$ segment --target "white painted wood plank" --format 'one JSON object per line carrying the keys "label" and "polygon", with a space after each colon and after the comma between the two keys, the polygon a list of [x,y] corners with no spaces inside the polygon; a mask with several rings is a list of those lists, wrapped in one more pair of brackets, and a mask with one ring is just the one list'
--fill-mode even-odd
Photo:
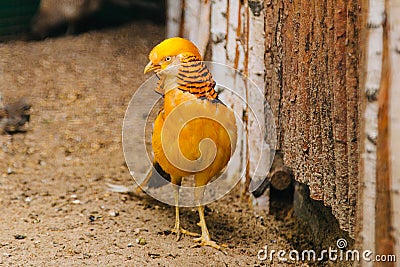
{"label": "white painted wood plank", "polygon": [[227,32],[227,38],[225,55],[227,60],[227,64],[233,67],[234,66],[234,62],[237,42],[237,30],[239,18],[238,16],[239,8],[239,3],[236,1],[230,1],[227,10],[227,27],[225,31]]}
{"label": "white painted wood plank", "polygon": [[[243,8],[239,0],[230,0],[227,9],[227,21],[226,30],[227,34],[225,54],[226,64],[231,67],[237,67],[237,71],[242,72],[243,74],[244,58],[244,51],[242,43],[241,44],[239,38],[243,31]],[[237,114],[241,115],[245,109],[245,85],[243,79],[237,75],[229,77],[233,82],[233,89],[242,97],[243,101],[238,101],[233,97],[229,95],[225,96],[225,100],[234,110]],[[243,171],[247,163],[246,162],[246,145],[245,147],[246,134],[244,128],[240,128],[238,131],[238,136],[240,136],[240,158],[235,159]],[[242,179],[245,179],[242,171]],[[240,29],[238,37],[238,26]],[[237,61],[237,66],[235,66],[235,61]]]}
{"label": "white painted wood plank", "polygon": [[[216,0],[212,2],[211,13],[211,47],[212,61],[220,64],[227,65],[226,51],[227,23],[228,23],[227,18],[228,0]],[[226,171],[226,175],[230,181],[235,181],[239,178],[237,176],[242,168],[241,152],[242,148],[242,140],[239,138],[239,143],[236,148],[237,151],[231,159]],[[226,69],[219,67],[213,67],[211,70],[217,83],[226,85],[229,88],[233,88],[232,75],[226,75]],[[241,108],[234,108],[232,101],[232,95],[224,89],[224,92],[220,93],[220,99],[229,106],[233,108],[236,114],[240,113]],[[238,136],[242,136],[243,129],[239,128]]]}
{"label": "white painted wood plank", "polygon": [[[247,86],[248,92],[248,97],[247,101],[252,112],[249,114],[248,125],[248,140],[250,155],[250,175],[253,179],[249,189],[255,190],[261,182],[266,176],[269,170],[273,155],[270,154],[270,147],[266,147],[267,143],[264,143],[265,129],[264,109],[265,93],[265,64],[264,60],[265,48],[265,33],[264,29],[265,19],[265,11],[263,5],[263,1],[253,1],[253,4],[248,13],[250,17],[248,48],[248,76],[250,80],[255,85],[251,86]],[[269,213],[269,190],[267,190],[262,197],[253,200],[253,204],[258,210],[262,210]]]}
{"label": "white painted wood plank", "polygon": [[199,49],[202,55],[204,56],[206,49],[210,36],[210,15],[211,1],[197,0],[191,0],[185,2],[184,18],[184,26],[183,37],[184,37],[192,41]]}
{"label": "white painted wood plank", "polygon": [[204,56],[207,48],[207,46],[210,40],[210,29],[211,17],[210,19],[211,13],[211,2],[213,1],[208,1],[202,0],[200,4],[199,24],[199,28],[197,34],[198,38],[196,41],[196,43],[200,50],[203,56]]}
{"label": "white painted wood plank", "polygon": [[[263,9],[258,15],[254,15],[253,11],[249,12],[250,18],[249,33],[248,76],[250,80],[256,86],[248,86],[248,98],[247,100],[251,109],[254,114],[249,114],[249,146],[252,151],[250,159],[250,173],[252,177],[255,176],[262,179],[268,170],[260,168],[256,174],[255,171],[257,166],[258,166],[261,154],[264,144],[260,143],[263,139],[265,132],[264,105],[265,66],[264,62],[265,44],[264,20],[265,13]],[[267,164],[261,164],[261,166],[267,167]],[[260,1],[261,6],[262,1]]]}
{"label": "white painted wood plank", "polygon": [[186,0],[185,3],[184,8],[185,6],[184,15],[183,37],[188,39],[190,40],[198,46],[198,41],[197,43],[199,29],[201,25],[199,25],[200,21],[201,5],[200,0]]}
{"label": "white painted wood plank", "polygon": [[[363,162],[364,162],[362,171],[363,175],[361,183],[362,188],[361,205],[362,218],[363,218],[361,231],[362,245],[363,249],[368,249],[373,251],[375,246],[375,213],[376,191],[376,142],[378,131],[378,125],[377,121],[378,115],[378,103],[372,96],[366,103],[364,113],[364,143]],[[384,8],[384,0],[370,0],[368,14],[368,35],[367,46],[368,52],[366,56],[366,82],[364,90],[367,95],[373,96],[377,96],[380,84],[382,64],[383,34]],[[362,262],[362,266],[373,266],[373,262]]]}
{"label": "white painted wood plank", "polygon": [[210,27],[211,35],[211,42],[212,58],[211,56],[212,61],[224,64],[226,64],[226,58],[225,54],[226,40],[227,35],[226,31],[227,25],[227,13],[226,15],[228,0],[216,0],[212,2],[211,15],[211,29]]}
{"label": "white painted wood plank", "polygon": [[172,37],[179,36],[181,22],[182,10],[182,4],[183,0],[167,0],[166,5],[167,12],[166,15],[166,21],[167,19],[166,28],[166,37],[168,38]]}

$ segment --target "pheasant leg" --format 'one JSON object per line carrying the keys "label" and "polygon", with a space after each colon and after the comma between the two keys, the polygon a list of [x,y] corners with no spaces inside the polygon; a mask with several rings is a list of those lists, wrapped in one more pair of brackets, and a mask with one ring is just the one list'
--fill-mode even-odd
{"label": "pheasant leg", "polygon": [[199,234],[188,231],[184,229],[180,226],[179,207],[179,188],[174,186],[175,209],[176,216],[175,219],[175,225],[173,229],[172,228],[172,233],[175,233],[177,236],[176,241],[179,241],[181,237],[182,233],[183,235],[194,236],[199,236]]}

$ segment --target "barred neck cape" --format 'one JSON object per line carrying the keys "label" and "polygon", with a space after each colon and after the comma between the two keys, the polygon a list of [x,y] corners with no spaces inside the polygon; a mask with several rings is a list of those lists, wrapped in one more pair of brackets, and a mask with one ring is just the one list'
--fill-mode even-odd
{"label": "barred neck cape", "polygon": [[[215,99],[218,97],[218,93],[214,89],[216,84],[212,77],[212,76],[204,62],[195,56],[191,54],[189,55],[185,55],[180,59],[181,64],[178,69],[177,78],[178,89],[182,91],[190,93],[194,95],[199,98]],[[163,82],[162,77],[159,82],[158,86],[162,86]]]}

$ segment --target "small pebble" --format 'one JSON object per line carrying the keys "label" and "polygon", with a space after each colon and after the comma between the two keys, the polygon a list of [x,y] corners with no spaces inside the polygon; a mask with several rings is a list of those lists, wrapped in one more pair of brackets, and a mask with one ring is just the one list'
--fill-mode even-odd
{"label": "small pebble", "polygon": [[15,234],[17,235],[14,235],[14,238],[18,240],[21,240],[26,238],[27,236],[19,234]]}
{"label": "small pebble", "polygon": [[80,204],[80,200],[76,199],[71,202],[74,204]]}
{"label": "small pebble", "polygon": [[128,247],[133,247],[133,244],[132,243],[128,243],[127,246]]}
{"label": "small pebble", "polygon": [[148,254],[152,259],[159,258],[161,255],[157,253],[148,253]]}
{"label": "small pebble", "polygon": [[161,230],[157,232],[159,235],[165,235],[166,236],[171,234],[172,233],[171,230],[167,229],[169,230]]}
{"label": "small pebble", "polygon": [[136,243],[140,245],[146,245],[147,243],[145,239],[141,237],[136,239]]}
{"label": "small pebble", "polygon": [[109,214],[111,217],[117,217],[119,214],[119,212],[117,211],[110,211]]}
{"label": "small pebble", "polygon": [[148,232],[149,231],[145,228],[142,228],[138,227],[140,228],[135,228],[134,230],[134,234],[137,235],[141,232],[139,231],[144,231]]}
{"label": "small pebble", "polygon": [[87,253],[83,253],[83,259],[87,259],[91,258],[91,255]]}

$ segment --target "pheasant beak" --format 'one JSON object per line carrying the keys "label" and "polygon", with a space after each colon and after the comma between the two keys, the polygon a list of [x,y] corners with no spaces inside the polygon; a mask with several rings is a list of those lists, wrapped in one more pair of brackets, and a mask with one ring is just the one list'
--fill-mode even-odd
{"label": "pheasant beak", "polygon": [[151,61],[145,66],[144,70],[144,74],[145,74],[151,71],[156,71],[162,68],[161,67],[160,65],[154,65],[152,61]]}

